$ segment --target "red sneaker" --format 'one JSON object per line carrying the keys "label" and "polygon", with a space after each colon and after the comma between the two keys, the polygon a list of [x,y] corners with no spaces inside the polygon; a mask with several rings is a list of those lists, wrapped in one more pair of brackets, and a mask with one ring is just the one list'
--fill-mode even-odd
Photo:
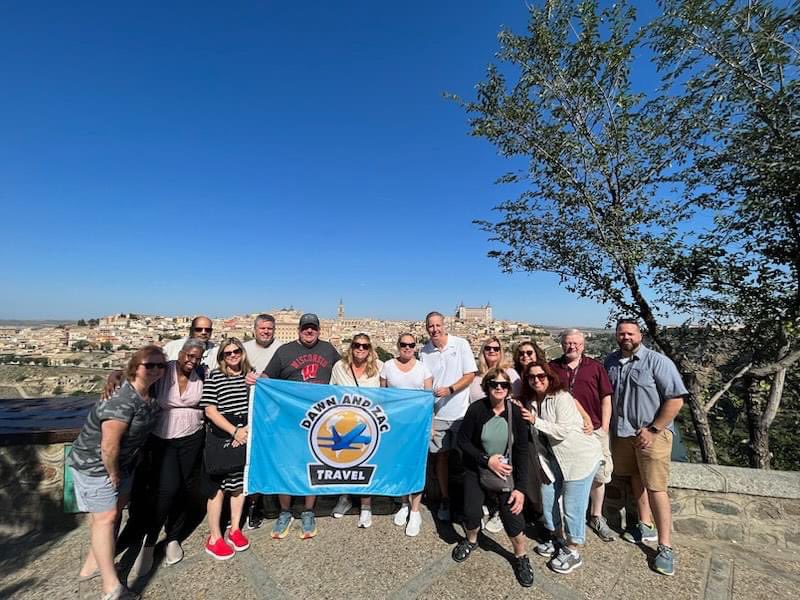
{"label": "red sneaker", "polygon": [[210,535],[205,545],[205,551],[214,558],[218,560],[226,560],[231,558],[235,555],[235,551],[227,544],[223,538],[219,538],[214,544],[210,543],[211,538]]}
{"label": "red sneaker", "polygon": [[240,529],[234,530],[229,530],[227,537],[228,543],[237,551],[243,551],[248,549],[250,545],[248,538],[244,536]]}

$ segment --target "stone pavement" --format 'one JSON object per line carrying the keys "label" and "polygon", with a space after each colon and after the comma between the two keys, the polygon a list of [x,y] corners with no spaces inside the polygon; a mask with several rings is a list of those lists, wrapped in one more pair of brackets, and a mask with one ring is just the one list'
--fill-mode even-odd
{"label": "stone pavement", "polygon": [[[203,522],[184,544],[186,556],[182,562],[169,567],[158,563],[149,579],[132,585],[146,599],[173,599],[342,598],[516,598],[574,600],[585,598],[626,598],[630,599],[699,598],[714,600],[732,598],[800,598],[800,553],[793,549],[717,542],[676,534],[677,576],[665,577],[648,570],[647,560],[655,551],[618,540],[606,544],[589,532],[583,567],[564,577],[547,570],[544,559],[530,551],[536,581],[531,589],[520,588],[508,561],[510,546],[504,533],[482,537],[481,549],[460,565],[451,560],[450,551],[462,532],[460,527],[438,525],[426,511],[421,536],[407,539],[402,529],[393,525],[387,504],[376,501],[376,515],[371,529],[357,530],[355,513],[337,521],[329,517],[318,517],[319,536],[312,540],[300,541],[296,522],[291,535],[282,541],[270,540],[271,521],[266,521],[260,530],[248,532],[252,548],[223,563],[206,556],[202,545],[208,530]],[[89,542],[88,524],[70,531],[39,533],[0,543],[0,598],[15,598],[56,600],[100,597],[99,580],[78,585],[76,576]],[[133,551],[119,557],[124,572],[131,567]],[[320,507],[319,514],[328,514],[327,502]],[[155,556],[158,562],[162,556],[160,546]]]}

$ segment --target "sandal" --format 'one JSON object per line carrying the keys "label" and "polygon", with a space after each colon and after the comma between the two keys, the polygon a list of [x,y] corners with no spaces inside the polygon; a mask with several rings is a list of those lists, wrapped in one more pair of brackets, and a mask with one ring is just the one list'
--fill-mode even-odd
{"label": "sandal", "polygon": [[452,552],[452,557],[455,562],[463,562],[470,556],[471,552],[478,547],[478,542],[470,543],[467,539],[463,539],[455,546]]}

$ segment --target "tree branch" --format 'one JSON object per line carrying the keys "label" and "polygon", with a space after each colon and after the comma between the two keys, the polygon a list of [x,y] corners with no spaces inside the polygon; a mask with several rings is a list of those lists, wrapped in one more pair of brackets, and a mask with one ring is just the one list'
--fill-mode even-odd
{"label": "tree branch", "polygon": [[752,366],[752,361],[738,371],[720,390],[716,392],[702,408],[704,412],[708,413],[722,396],[731,388],[735,381],[744,376],[749,371]]}

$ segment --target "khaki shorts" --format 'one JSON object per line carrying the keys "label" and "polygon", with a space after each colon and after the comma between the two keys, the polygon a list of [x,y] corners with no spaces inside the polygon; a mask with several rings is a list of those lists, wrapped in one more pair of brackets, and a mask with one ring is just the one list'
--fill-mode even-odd
{"label": "khaki shorts", "polygon": [[612,437],[611,447],[614,463],[614,472],[618,475],[627,476],[638,475],[646,489],[652,491],[667,491],[669,477],[673,435],[671,431],[665,429],[656,436],[650,449],[644,450],[634,447],[635,437]]}
{"label": "khaki shorts", "polygon": [[594,430],[593,434],[600,442],[602,453],[602,461],[595,476],[594,481],[605,485],[611,481],[614,465],[609,444],[609,433],[600,428]]}
{"label": "khaki shorts", "polygon": [[434,454],[448,451],[454,449],[457,444],[457,437],[462,421],[461,419],[453,421],[449,421],[435,418],[433,420],[433,427],[434,431],[431,439],[429,443],[429,452]]}

